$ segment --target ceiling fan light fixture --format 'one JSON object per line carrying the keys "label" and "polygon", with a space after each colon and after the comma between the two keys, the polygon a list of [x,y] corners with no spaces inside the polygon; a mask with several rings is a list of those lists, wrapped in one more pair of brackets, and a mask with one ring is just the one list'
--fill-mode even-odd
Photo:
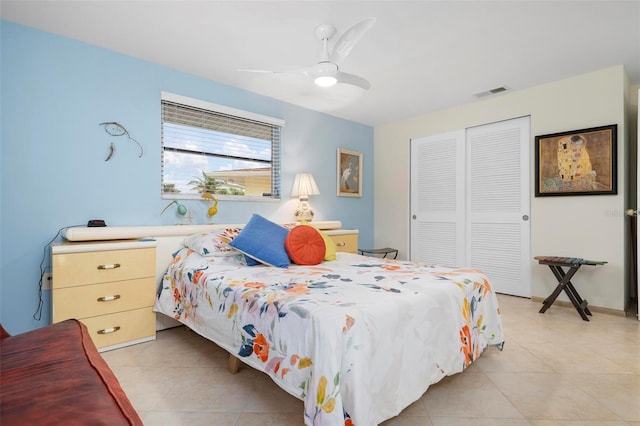
{"label": "ceiling fan light fixture", "polygon": [[371,87],[370,83],[365,79],[359,76],[343,72],[340,69],[342,63],[354,47],[375,22],[376,18],[370,17],[359,22],[347,29],[333,44],[333,48],[329,50],[329,40],[335,35],[336,31],[335,26],[328,24],[323,24],[316,27],[316,36],[322,42],[323,46],[322,54],[319,62],[312,66],[302,69],[283,71],[250,70],[244,69],[240,71],[247,71],[277,74],[281,73],[298,74],[303,74],[311,80],[318,86],[324,88],[332,87],[336,84],[357,86],[362,89],[367,90]]}
{"label": "ceiling fan light fixture", "polygon": [[337,78],[333,76],[319,76],[314,79],[315,84],[321,87],[330,87],[336,84],[337,82]]}
{"label": "ceiling fan light fixture", "polygon": [[338,69],[337,65],[329,62],[320,62],[314,67],[312,71],[312,75],[314,79],[315,84],[321,87],[331,87],[337,83],[337,79]]}

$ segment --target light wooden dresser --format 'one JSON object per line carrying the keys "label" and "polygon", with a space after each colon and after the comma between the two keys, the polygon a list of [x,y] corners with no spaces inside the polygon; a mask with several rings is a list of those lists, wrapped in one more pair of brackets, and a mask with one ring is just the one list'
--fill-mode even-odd
{"label": "light wooden dresser", "polygon": [[346,252],[350,253],[357,254],[358,246],[358,238],[359,230],[336,229],[331,230],[322,231],[331,238],[335,242],[336,246],[336,251],[341,252]]}
{"label": "light wooden dresser", "polygon": [[123,240],[119,241],[72,243],[67,242],[52,245],[52,268],[54,280],[52,286],[52,321],[56,323],[70,318],[77,318],[86,325],[97,348],[103,351],[155,339],[156,323],[152,307],[155,299],[156,281],[156,241]]}

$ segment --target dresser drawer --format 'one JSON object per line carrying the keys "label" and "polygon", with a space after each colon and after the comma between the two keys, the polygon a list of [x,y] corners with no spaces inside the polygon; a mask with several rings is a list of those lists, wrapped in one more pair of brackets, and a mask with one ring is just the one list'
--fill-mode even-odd
{"label": "dresser drawer", "polygon": [[155,248],[142,248],[138,249],[114,250],[58,254],[53,254],[52,265],[54,278],[53,288],[62,288],[90,284],[117,281],[155,276]]}
{"label": "dresser drawer", "polygon": [[97,348],[102,348],[108,346],[117,345],[128,341],[150,337],[155,337],[155,314],[150,307],[95,317],[80,319],[86,325],[92,339]]}
{"label": "dresser drawer", "polygon": [[335,242],[336,246],[336,251],[339,252],[357,253],[358,243],[358,234],[356,233],[347,234],[329,235],[330,238]]}
{"label": "dresser drawer", "polygon": [[155,278],[150,277],[135,280],[96,284],[81,286],[53,289],[52,293],[53,309],[53,323],[72,318],[79,319],[129,310],[153,305],[155,298]]}

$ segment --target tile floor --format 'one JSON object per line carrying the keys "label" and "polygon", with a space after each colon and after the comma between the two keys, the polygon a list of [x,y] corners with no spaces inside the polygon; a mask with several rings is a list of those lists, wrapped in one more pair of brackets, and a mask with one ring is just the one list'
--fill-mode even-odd
{"label": "tile floor", "polygon": [[[544,314],[538,314],[540,304],[525,299],[499,295],[506,340],[503,352],[490,348],[478,360],[462,373],[449,377],[430,387],[423,397],[407,408],[398,416],[383,423],[384,426],[515,425],[609,426],[640,425],[640,321],[595,312],[591,322],[582,321],[573,308],[554,305]],[[265,375],[245,366],[234,377],[227,372],[227,352],[183,327],[158,332],[157,340],[104,353],[104,357],[113,370],[146,425],[185,425],[244,426],[259,425],[302,426],[303,403],[282,390]]]}

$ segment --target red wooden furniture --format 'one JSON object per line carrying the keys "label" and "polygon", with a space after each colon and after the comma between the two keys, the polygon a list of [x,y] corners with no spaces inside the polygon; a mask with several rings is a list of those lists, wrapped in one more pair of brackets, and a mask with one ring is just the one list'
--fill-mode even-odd
{"label": "red wooden furniture", "polygon": [[61,322],[11,337],[0,325],[0,423],[4,426],[17,425],[139,425],[143,424],[112,371],[98,352],[85,326],[76,319]]}

